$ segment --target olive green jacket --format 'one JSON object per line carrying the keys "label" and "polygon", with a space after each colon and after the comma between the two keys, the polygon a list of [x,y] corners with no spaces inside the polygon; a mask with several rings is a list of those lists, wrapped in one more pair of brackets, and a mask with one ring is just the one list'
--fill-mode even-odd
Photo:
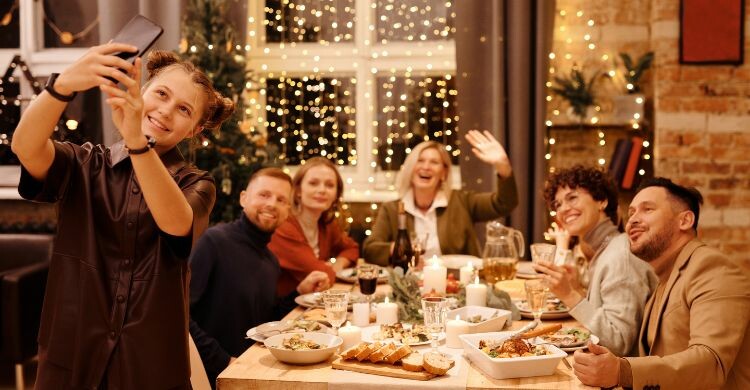
{"label": "olive green jacket", "polygon": [[[498,178],[497,188],[495,192],[478,193],[464,190],[452,190],[447,207],[440,207],[436,209],[437,219],[437,229],[441,252],[445,254],[466,254],[481,257],[481,251],[479,243],[473,224],[477,222],[492,220],[509,214],[518,204],[518,195],[514,175],[507,178]],[[364,258],[369,262],[380,265],[388,265],[391,244],[395,239],[397,232],[397,201],[382,203],[370,235],[366,240],[363,247]],[[407,213],[407,226],[410,232],[414,230],[414,217]]]}

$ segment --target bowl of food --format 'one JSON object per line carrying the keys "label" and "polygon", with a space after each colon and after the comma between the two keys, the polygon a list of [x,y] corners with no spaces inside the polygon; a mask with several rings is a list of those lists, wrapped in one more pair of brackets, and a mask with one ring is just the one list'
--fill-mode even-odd
{"label": "bowl of food", "polygon": [[275,335],[265,339],[264,343],[274,357],[281,362],[292,364],[314,364],[329,360],[343,342],[342,338],[338,336],[323,333],[309,332],[304,333],[286,334]]}
{"label": "bowl of food", "polygon": [[536,345],[535,340],[513,339],[508,338],[514,332],[491,332],[484,333],[460,335],[466,356],[485,373],[491,377],[497,379],[517,378],[552,375],[562,359],[568,354],[553,345],[545,344]]}
{"label": "bowl of food", "polygon": [[447,318],[449,320],[458,318],[469,323],[469,333],[480,333],[493,332],[502,330],[512,313],[508,310],[498,309],[480,306],[465,306],[448,311]]}

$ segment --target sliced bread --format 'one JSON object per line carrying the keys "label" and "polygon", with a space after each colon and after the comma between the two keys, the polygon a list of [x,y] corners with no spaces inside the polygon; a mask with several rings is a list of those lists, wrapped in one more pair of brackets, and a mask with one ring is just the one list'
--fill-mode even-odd
{"label": "sliced bread", "polygon": [[368,358],[371,362],[376,363],[383,361],[385,357],[392,353],[397,349],[396,345],[392,343],[389,343],[384,346],[378,350],[372,353]]}
{"label": "sliced bread", "polygon": [[401,359],[402,366],[405,370],[415,372],[419,372],[423,370],[423,365],[424,363],[422,354],[416,351],[414,351],[407,356]]}
{"label": "sliced bread", "polygon": [[375,342],[370,344],[365,348],[354,356],[360,362],[368,358],[372,353],[381,348],[382,348],[383,344],[379,342]]}
{"label": "sliced bread", "polygon": [[354,359],[358,353],[362,352],[364,349],[368,347],[369,343],[364,342],[360,342],[359,344],[353,346],[341,353],[341,357],[345,360],[347,360]]}
{"label": "sliced bread", "polygon": [[423,368],[428,372],[437,375],[445,375],[450,368],[454,366],[454,361],[440,354],[432,352],[424,353],[423,361]]}
{"label": "sliced bread", "polygon": [[399,347],[394,351],[388,355],[384,358],[384,362],[390,364],[394,364],[412,352],[412,350],[409,346],[404,344]]}

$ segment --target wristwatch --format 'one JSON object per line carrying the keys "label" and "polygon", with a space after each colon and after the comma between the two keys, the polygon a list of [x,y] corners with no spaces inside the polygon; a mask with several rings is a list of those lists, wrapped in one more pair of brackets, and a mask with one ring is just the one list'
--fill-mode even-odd
{"label": "wristwatch", "polygon": [[73,92],[72,94],[68,95],[63,95],[56,91],[54,87],[55,82],[59,75],[59,73],[52,73],[48,79],[46,84],[45,89],[51,96],[60,101],[65,102],[69,102],[73,100],[77,94],[77,92]]}
{"label": "wristwatch", "polygon": [[147,139],[147,143],[144,147],[136,149],[131,149],[126,147],[127,150],[129,155],[137,155],[146,153],[156,145],[156,139],[148,135],[145,135],[146,139]]}

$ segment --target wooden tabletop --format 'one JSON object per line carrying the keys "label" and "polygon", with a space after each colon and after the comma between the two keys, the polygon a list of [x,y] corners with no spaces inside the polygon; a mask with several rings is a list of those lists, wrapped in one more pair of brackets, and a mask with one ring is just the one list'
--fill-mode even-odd
{"label": "wooden tabletop", "polygon": [[[276,360],[265,347],[253,345],[218,376],[217,388],[221,390],[269,389],[276,390],[327,390],[332,371],[331,363],[335,358],[323,363],[305,366],[287,365]],[[549,376],[498,380],[487,376],[467,360],[469,368],[467,383],[467,389],[473,390],[488,389],[594,389],[582,384],[568,367],[561,361],[554,374]],[[284,318],[291,319],[296,318],[303,313],[303,308],[296,308]],[[578,325],[577,321],[569,318],[555,322],[562,322],[565,327]],[[513,321],[511,329],[517,329],[526,324],[527,320]],[[352,285],[336,285],[340,288],[348,288]],[[572,355],[565,359],[572,364]],[[515,286],[507,286],[511,289]]]}

